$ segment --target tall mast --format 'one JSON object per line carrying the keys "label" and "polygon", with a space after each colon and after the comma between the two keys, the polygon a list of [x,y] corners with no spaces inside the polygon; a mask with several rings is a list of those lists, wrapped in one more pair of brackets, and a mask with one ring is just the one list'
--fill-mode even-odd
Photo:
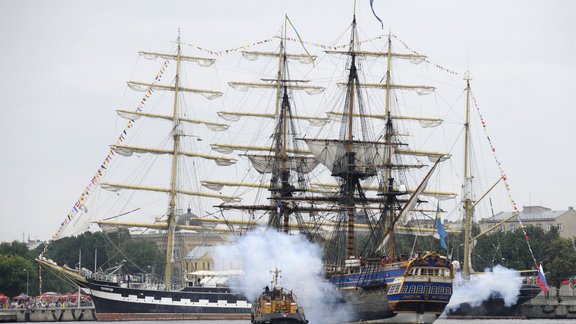
{"label": "tall mast", "polygon": [[385,107],[386,123],[385,142],[387,146],[386,151],[387,160],[386,162],[384,178],[384,191],[388,194],[385,211],[388,212],[388,227],[387,231],[389,232],[388,239],[388,258],[393,260],[394,254],[394,235],[393,231],[394,223],[393,219],[394,213],[394,205],[392,202],[393,197],[392,193],[393,189],[392,166],[392,156],[393,152],[392,141],[393,130],[392,125],[392,121],[390,109],[391,68],[391,58],[392,54],[391,43],[391,35],[389,32],[388,39],[387,61],[386,84],[386,92]]}
{"label": "tall mast", "polygon": [[[350,42],[351,65],[349,75],[349,95],[348,120],[348,143],[346,147],[347,159],[348,166],[353,168],[355,163],[355,153],[352,149],[353,139],[353,127],[354,101],[356,81],[358,78],[356,63],[356,56],[354,47],[356,30],[356,17],[354,12],[352,27],[352,34]],[[353,170],[347,170],[345,184],[346,188],[345,188],[348,195],[347,200],[348,209],[347,244],[347,257],[354,256],[354,246],[355,204],[355,200],[354,195],[357,178],[353,180],[351,176],[353,176]]]}
{"label": "tall mast", "polygon": [[172,133],[173,141],[173,145],[171,173],[170,198],[168,212],[168,231],[166,257],[165,264],[166,268],[165,273],[165,289],[167,290],[171,289],[172,273],[173,251],[174,243],[176,202],[177,180],[178,159],[180,138],[179,115],[178,99],[179,93],[179,75],[181,59],[180,36],[180,31],[177,40],[176,68],[174,96],[173,115],[173,128]]}
{"label": "tall mast", "polygon": [[[282,196],[286,195],[286,190],[288,189],[289,183],[288,184],[290,174],[286,164],[287,164],[287,110],[289,109],[288,92],[286,84],[282,85],[283,90],[282,109],[282,157],[280,170],[282,190]],[[287,79],[286,67],[287,61],[286,53],[284,47],[284,41],[286,38],[286,29],[287,25],[286,23],[287,17],[285,17],[284,34],[281,43],[281,54],[280,58],[281,62],[281,70],[279,84],[281,84],[281,80]],[[289,233],[289,214],[285,207],[282,211],[283,223],[283,233]]]}
{"label": "tall mast", "polygon": [[470,77],[468,73],[465,78],[466,82],[466,102],[465,125],[464,156],[464,170],[463,207],[465,215],[464,224],[464,258],[463,271],[465,279],[469,279],[471,270],[471,251],[472,221],[472,217],[473,207],[471,193],[471,179],[469,167],[469,148],[470,126],[469,120],[470,108],[469,104],[470,102]]}

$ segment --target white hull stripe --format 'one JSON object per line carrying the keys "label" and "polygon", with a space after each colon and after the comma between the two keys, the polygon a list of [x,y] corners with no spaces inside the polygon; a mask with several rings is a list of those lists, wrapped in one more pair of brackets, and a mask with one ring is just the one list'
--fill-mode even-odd
{"label": "white hull stripe", "polygon": [[139,298],[135,295],[129,295],[123,298],[121,294],[101,291],[97,290],[90,290],[90,294],[95,297],[112,301],[131,303],[145,305],[147,304],[152,305],[166,305],[184,307],[216,307],[237,308],[241,309],[246,308],[251,308],[251,304],[244,300],[239,300],[235,303],[229,303],[225,300],[220,300],[215,303],[211,303],[207,300],[200,299],[197,303],[184,298],[179,301],[174,301],[170,298],[162,298],[158,301],[151,296],[147,296],[144,298]]}

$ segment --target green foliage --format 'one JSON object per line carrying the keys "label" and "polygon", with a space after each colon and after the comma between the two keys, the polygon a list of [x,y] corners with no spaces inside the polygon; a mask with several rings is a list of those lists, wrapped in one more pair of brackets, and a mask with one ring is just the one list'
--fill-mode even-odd
{"label": "green foliage", "polygon": [[31,257],[30,251],[28,249],[26,244],[21,242],[15,241],[11,242],[13,243],[5,243],[7,242],[0,243],[0,255],[15,255],[20,256],[27,259]]}
{"label": "green foliage", "polygon": [[[72,268],[77,268],[81,256],[81,264],[82,268],[94,269],[95,257],[97,266],[105,269],[126,260],[126,270],[133,273],[154,271],[158,275],[162,275],[164,271],[163,261],[163,254],[153,242],[133,239],[127,230],[123,230],[111,234],[95,233],[88,232],[76,237],[63,238],[50,244],[44,256],[55,261],[59,265],[67,265]],[[28,271],[28,289],[30,295],[37,295],[39,291],[39,277],[37,267],[34,259],[44,251],[44,245],[40,246],[32,251],[28,250],[26,244],[15,241],[11,243],[0,243],[0,292],[12,297],[26,291],[27,273]],[[64,292],[77,289],[70,282],[52,270],[42,268],[41,273],[43,291],[49,291]]]}
{"label": "green foliage", "polygon": [[28,290],[29,294],[36,294],[38,290],[34,288],[37,287],[37,273],[31,261],[19,255],[10,255],[0,254],[0,273],[2,274],[0,277],[0,292],[2,292],[8,296],[13,297],[23,292],[26,293],[28,283]]}
{"label": "green foliage", "polygon": [[[129,272],[148,272],[148,267],[154,270],[154,265],[158,263],[163,263],[161,250],[160,252],[154,243],[148,241],[133,239],[127,230],[122,230],[111,233],[105,234],[99,232],[95,233],[87,232],[75,237],[70,237],[61,239],[50,244],[46,257],[53,259],[57,264],[61,265],[65,264],[72,268],[77,268],[80,261],[83,268],[93,270],[96,261],[96,268],[106,269],[115,265],[126,262],[126,267]],[[163,272],[163,265],[155,268],[157,274]]]}
{"label": "green foliage", "polygon": [[[474,246],[472,262],[473,268],[480,271],[494,266],[498,264],[514,269],[519,270],[534,269],[534,263],[526,242],[526,239],[521,229],[515,231],[505,232],[498,232],[480,237]],[[552,227],[550,231],[544,231],[541,227],[527,226],[525,230],[535,257],[539,261],[543,261],[550,265],[544,268],[548,270],[553,266],[548,259],[552,254],[551,245],[559,238],[559,234],[556,228]],[[576,262],[572,268],[576,270]]]}
{"label": "green foliage", "polygon": [[563,280],[568,279],[576,275],[576,250],[572,241],[564,238],[557,238],[548,245],[546,251],[545,262],[546,266],[544,267],[549,283],[560,287],[560,282]]}

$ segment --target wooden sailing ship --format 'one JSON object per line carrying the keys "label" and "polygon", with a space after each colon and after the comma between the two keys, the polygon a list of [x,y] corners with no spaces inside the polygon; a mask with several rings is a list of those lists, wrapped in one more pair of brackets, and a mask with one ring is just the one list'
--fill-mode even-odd
{"label": "wooden sailing ship", "polygon": [[[402,134],[396,127],[396,121],[414,121],[431,128],[443,122],[440,118],[405,116],[392,113],[393,92],[409,91],[424,94],[434,91],[432,86],[405,85],[393,83],[391,69],[393,60],[409,60],[416,63],[423,61],[425,57],[417,54],[404,54],[392,52],[390,35],[387,51],[375,52],[359,50],[354,16],[347,50],[332,50],[327,54],[348,57],[346,81],[338,85],[344,89],[343,94],[333,95],[342,110],[328,110],[328,118],[302,116],[294,112],[292,94],[298,90],[321,91],[318,87],[306,85],[305,80],[295,80],[288,77],[287,61],[292,58],[301,60],[308,56],[301,54],[292,56],[285,51],[282,43],[279,53],[244,52],[245,57],[267,56],[279,58],[277,77],[259,82],[231,82],[231,86],[238,88],[268,88],[276,90],[274,112],[266,114],[234,111],[220,112],[220,116],[230,121],[246,118],[271,118],[275,120],[271,145],[257,145],[214,143],[211,148],[222,153],[257,151],[271,152],[267,155],[240,154],[250,160],[252,167],[267,178],[262,177],[258,183],[235,182],[219,180],[204,180],[203,185],[219,191],[226,187],[263,189],[269,191],[268,204],[223,204],[219,206],[225,211],[242,210],[250,217],[246,220],[240,220],[227,216],[224,222],[241,230],[262,224],[287,233],[301,232],[312,241],[322,245],[325,251],[326,279],[336,287],[353,310],[353,320],[371,320],[395,317],[399,311],[426,314],[428,321],[434,320],[442,311],[450,297],[453,278],[451,264],[434,252],[423,254],[417,258],[407,252],[402,253],[394,242],[396,236],[406,232],[427,235],[433,234],[434,230],[408,227],[404,225],[410,213],[424,202],[418,197],[425,195],[438,198],[455,197],[452,193],[427,191],[426,186],[438,165],[448,158],[449,154],[409,149],[401,140]],[[414,307],[390,307],[388,296],[389,288],[396,278],[406,275],[410,279],[410,265],[431,258],[439,261],[428,266],[436,270],[418,276],[444,288],[441,294],[435,294],[435,302],[424,297],[413,301]],[[293,136],[298,133],[295,121],[304,120],[315,126],[340,126],[336,138],[325,137]],[[361,80],[362,62],[368,58],[385,62],[386,70],[382,83],[368,83]],[[426,167],[421,158],[428,158],[432,163],[430,170],[418,180],[414,189],[409,189],[402,183],[406,172]],[[377,95],[385,100],[384,107],[370,107],[365,89],[385,91]],[[321,169],[334,182],[310,182],[310,175]],[[356,240],[359,231],[370,239],[359,247]],[[420,158],[416,163],[408,162],[410,156]],[[267,219],[256,215],[258,211],[263,212]],[[375,135],[377,128],[383,131]]]}

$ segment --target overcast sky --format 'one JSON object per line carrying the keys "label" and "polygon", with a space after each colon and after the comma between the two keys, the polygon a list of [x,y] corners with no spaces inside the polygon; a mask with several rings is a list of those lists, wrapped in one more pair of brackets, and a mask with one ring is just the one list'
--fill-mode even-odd
{"label": "overcast sky", "polygon": [[[131,79],[139,50],[165,51],[172,48],[177,29],[181,29],[184,40],[217,51],[269,38],[275,35],[287,13],[304,38],[314,42],[328,44],[338,38],[350,23],[352,1],[335,0],[157,1],[0,1],[0,106],[0,144],[3,152],[0,164],[0,241],[21,240],[23,236],[45,240],[53,234],[95,172],[117,134],[114,130],[117,122],[115,111],[122,102],[127,80]],[[576,72],[576,1],[527,1],[417,0],[413,1],[375,0],[375,9],[384,22],[385,27],[439,64],[460,72],[472,71],[474,92],[489,124],[490,135],[512,186],[512,194],[519,205],[539,204],[557,210],[576,205],[575,137],[576,111],[574,101],[574,79]],[[358,15],[363,33],[370,37],[382,34],[381,27],[369,11],[369,0],[358,2]]]}

